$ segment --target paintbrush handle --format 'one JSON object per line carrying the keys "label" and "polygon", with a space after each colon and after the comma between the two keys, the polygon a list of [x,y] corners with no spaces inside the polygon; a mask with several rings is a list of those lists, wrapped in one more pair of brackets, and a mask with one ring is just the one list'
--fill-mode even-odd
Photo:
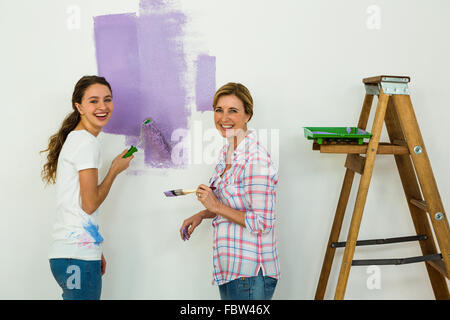
{"label": "paintbrush handle", "polygon": [[[183,194],[187,194],[194,193],[198,190],[196,189],[182,189],[183,193]],[[217,188],[215,187],[209,187],[213,190],[214,190]]]}
{"label": "paintbrush handle", "polygon": [[194,193],[198,190],[196,189],[182,189],[183,194],[189,194]]}

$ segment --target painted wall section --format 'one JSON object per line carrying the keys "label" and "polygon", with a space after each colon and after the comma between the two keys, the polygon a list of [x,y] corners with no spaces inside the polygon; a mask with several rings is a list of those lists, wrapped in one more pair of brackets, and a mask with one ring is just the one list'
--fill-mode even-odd
{"label": "painted wall section", "polygon": [[200,54],[196,62],[196,67],[197,71],[196,78],[196,101],[197,111],[208,111],[212,110],[212,105],[213,99],[216,89],[216,57],[205,54]]}
{"label": "painted wall section", "polygon": [[[171,158],[171,151],[177,141],[171,141],[171,135],[177,129],[187,129],[190,112],[187,107],[187,95],[184,76],[187,69],[185,57],[183,29],[188,19],[183,12],[160,0],[141,0],[139,15],[132,13],[99,16],[94,18],[94,28],[98,73],[112,84],[115,110],[114,114],[103,132],[126,135],[126,141],[131,143],[137,140],[143,120],[148,117],[152,118],[152,125],[144,128],[144,142],[145,162],[148,166],[160,168],[170,168],[183,166],[183,163],[174,163]],[[215,57],[200,55],[197,60],[198,74],[196,80],[197,110],[209,110],[215,90]]]}

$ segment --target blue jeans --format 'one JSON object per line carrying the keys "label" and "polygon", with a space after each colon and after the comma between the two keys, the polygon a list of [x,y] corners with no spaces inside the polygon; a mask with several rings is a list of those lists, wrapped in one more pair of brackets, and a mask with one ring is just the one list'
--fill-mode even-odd
{"label": "blue jeans", "polygon": [[275,290],[277,283],[277,279],[270,277],[262,275],[261,268],[257,277],[242,277],[229,282],[219,286],[220,295],[222,300],[271,300]]}
{"label": "blue jeans", "polygon": [[101,265],[101,260],[92,261],[67,258],[59,258],[57,259],[50,259],[50,265],[53,276],[63,291],[62,296],[63,300],[100,300],[102,284]]}

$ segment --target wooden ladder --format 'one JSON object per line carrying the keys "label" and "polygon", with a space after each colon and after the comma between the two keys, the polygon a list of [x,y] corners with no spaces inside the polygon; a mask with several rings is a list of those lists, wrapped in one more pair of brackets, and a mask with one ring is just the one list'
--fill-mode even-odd
{"label": "wooden ladder", "polygon": [[[366,92],[359,121],[358,128],[365,130],[367,125],[374,95],[378,95],[378,102],[371,132],[372,136],[368,143],[362,145],[342,144],[313,144],[313,150],[318,150],[322,153],[347,153],[345,165],[346,171],[334,219],[316,292],[315,299],[323,299],[324,297],[336,248],[345,247],[334,299],[344,299],[347,284],[351,266],[362,265],[394,265],[425,261],[427,270],[436,299],[450,299],[449,291],[445,277],[449,278],[450,265],[449,252],[450,247],[448,222],[426,150],[414,112],[410,98],[408,84],[411,78],[400,76],[378,76],[363,79]],[[393,154],[400,176],[407,202],[416,232],[415,236],[357,241],[364,208],[371,179],[375,160],[377,154]],[[402,242],[419,240],[423,256],[399,259],[353,260],[355,246]],[[361,175],[356,201],[346,242],[338,242],[339,237],[354,177],[355,172]],[[383,124],[384,120],[391,143],[379,143]],[[428,213],[441,253],[438,253],[426,213]],[[359,155],[365,153],[365,158]]]}

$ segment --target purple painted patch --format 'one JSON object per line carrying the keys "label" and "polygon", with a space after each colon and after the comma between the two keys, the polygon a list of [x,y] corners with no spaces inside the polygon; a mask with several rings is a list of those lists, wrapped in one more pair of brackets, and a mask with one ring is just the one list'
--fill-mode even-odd
{"label": "purple painted patch", "polygon": [[104,128],[104,132],[117,134],[132,135],[138,135],[142,121],[141,108],[137,107],[141,105],[140,92],[140,78],[139,49],[137,35],[137,19],[136,14],[115,14],[117,15],[100,16],[94,18],[94,32],[96,47],[96,54],[98,70],[98,74],[105,77],[112,86],[115,107],[113,116],[106,127]]}
{"label": "purple painted patch", "polygon": [[[187,129],[190,113],[186,105],[187,97],[184,81],[184,75],[186,71],[185,54],[183,48],[183,29],[187,20],[185,14],[161,0],[141,0],[139,17],[134,14],[123,14],[94,17],[95,37],[99,75],[105,76],[112,86],[113,90],[115,111],[113,116],[104,131],[110,133],[127,135],[126,142],[136,141],[139,134],[142,121],[149,116],[153,119],[152,125],[144,129],[145,163],[153,167],[176,167],[181,165],[172,163],[171,150],[178,141],[171,141],[172,132],[180,128]],[[212,100],[215,88],[215,58],[202,54],[197,62],[202,81],[197,81],[196,90],[202,101]]]}
{"label": "purple painted patch", "polygon": [[[141,83],[143,103],[151,112],[147,115],[152,118],[160,133],[159,137],[145,139],[145,162],[154,167],[174,167],[170,155],[173,145],[171,138],[172,132],[179,128],[187,128],[190,111],[186,108],[187,94],[183,84],[183,79],[186,68],[182,40],[182,28],[186,21],[186,17],[183,13],[176,11],[170,11],[166,13],[148,13],[140,15],[138,26],[138,35],[140,47],[141,63]],[[160,142],[160,145],[155,145]]]}
{"label": "purple painted patch", "polygon": [[196,105],[198,111],[212,111],[213,98],[216,90],[216,57],[203,54],[198,56],[196,63],[197,70],[196,81]]}

